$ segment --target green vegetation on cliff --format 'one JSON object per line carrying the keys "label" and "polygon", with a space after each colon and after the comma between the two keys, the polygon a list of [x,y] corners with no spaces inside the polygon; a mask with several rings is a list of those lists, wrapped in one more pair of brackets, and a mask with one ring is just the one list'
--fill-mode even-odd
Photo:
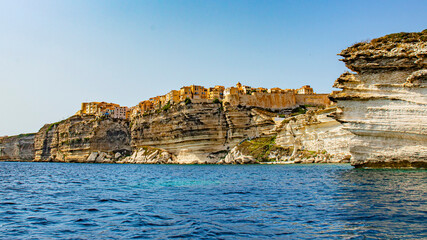
{"label": "green vegetation on cliff", "polygon": [[257,160],[261,162],[272,161],[277,159],[270,159],[269,157],[271,152],[279,152],[283,155],[291,155],[293,149],[292,147],[288,148],[280,147],[275,144],[276,136],[271,137],[264,137],[256,138],[251,140],[247,140],[238,145],[238,149],[242,154],[252,156]]}

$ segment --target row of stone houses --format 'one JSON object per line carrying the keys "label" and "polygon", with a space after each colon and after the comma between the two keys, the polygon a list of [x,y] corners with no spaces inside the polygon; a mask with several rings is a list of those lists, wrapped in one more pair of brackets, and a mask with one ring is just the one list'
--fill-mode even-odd
{"label": "row of stone houses", "polygon": [[168,93],[164,95],[153,97],[148,100],[141,101],[138,105],[130,108],[113,103],[99,102],[94,102],[82,103],[81,109],[76,114],[82,115],[86,114],[87,115],[106,116],[114,118],[125,119],[138,116],[150,111],[158,110],[167,105],[176,104],[187,100],[185,99],[196,100],[213,100],[217,99],[220,101],[224,99],[226,95],[249,95],[255,93],[260,93],[283,94],[289,93],[298,94],[314,94],[313,90],[308,84],[299,89],[263,88],[262,87],[254,88],[237,83],[235,87],[226,88],[223,86],[218,85],[214,87],[207,88],[197,85],[185,86],[180,88],[180,90],[172,90]]}
{"label": "row of stone houses", "polygon": [[206,88],[202,86],[196,85],[192,85],[190,86],[185,86],[177,90],[173,90],[166,94],[165,95],[153,97],[148,100],[141,101],[137,106],[142,113],[150,110],[154,110],[159,109],[167,104],[175,104],[186,100],[187,99],[193,100],[194,99],[209,99],[213,100],[215,99],[222,100],[224,97],[224,86],[217,86],[209,88]]}

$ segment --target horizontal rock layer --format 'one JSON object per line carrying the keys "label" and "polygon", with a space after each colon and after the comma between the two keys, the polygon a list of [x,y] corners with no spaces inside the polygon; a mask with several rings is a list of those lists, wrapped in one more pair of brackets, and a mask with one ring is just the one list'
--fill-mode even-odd
{"label": "horizontal rock layer", "polygon": [[252,137],[271,134],[270,132],[274,127],[274,122],[267,112],[258,109],[232,106],[225,104],[224,108],[220,103],[194,103],[186,105],[186,104],[173,105],[169,110],[134,119],[131,123],[132,147],[135,149],[146,146],[154,147],[166,150],[177,157],[176,162],[190,164],[197,163],[217,163],[231,148],[244,139]]}
{"label": "horizontal rock layer", "polygon": [[13,161],[32,161],[34,158],[34,140],[35,134],[21,134],[21,135],[6,137],[0,137],[0,161],[6,161],[4,160]]}
{"label": "horizontal rock layer", "polygon": [[[329,155],[321,162],[346,162],[350,157],[350,150],[349,145],[350,139],[354,136],[348,131],[343,129],[343,125],[334,119],[333,116],[336,112],[336,107],[332,107],[324,110],[314,111],[310,111],[305,114],[292,117],[283,120],[276,130],[278,132],[276,140],[276,144],[283,147],[293,147],[295,150],[289,159],[293,160],[297,158],[311,158],[311,156],[307,156],[307,154],[299,154],[297,150],[304,150],[317,153],[320,158],[320,153]],[[319,159],[313,159],[314,161]]]}
{"label": "horizontal rock layer", "polygon": [[35,155],[34,161],[87,162],[89,155],[94,151],[111,152],[113,153],[131,151],[130,144],[129,121],[118,119],[100,119],[93,116],[80,116],[76,115],[57,123],[51,124],[47,124],[41,128],[35,137],[34,144]]}
{"label": "horizontal rock layer", "polygon": [[357,73],[345,73],[336,80],[334,87],[343,89],[343,91],[331,97],[342,111],[337,117],[338,121],[344,123],[344,128],[356,135],[350,143],[350,151],[352,155],[352,164],[357,167],[427,167],[427,57],[427,30],[420,33],[394,34],[373,40],[368,43],[361,43],[342,51],[340,55],[344,57],[344,61],[347,67]]}

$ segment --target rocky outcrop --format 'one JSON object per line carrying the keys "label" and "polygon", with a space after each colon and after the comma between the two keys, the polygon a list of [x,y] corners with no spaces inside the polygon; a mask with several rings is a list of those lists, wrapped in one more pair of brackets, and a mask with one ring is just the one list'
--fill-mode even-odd
{"label": "rocky outcrop", "polygon": [[352,132],[355,136],[350,143],[350,151],[352,155],[352,165],[359,167],[414,167],[427,168],[427,62],[427,29],[419,33],[401,33],[388,35],[371,41],[357,44],[344,50],[340,54],[347,67],[356,73],[345,73],[335,81],[334,87],[344,89],[332,97],[342,111],[337,116],[337,120],[343,123],[346,130]]}
{"label": "rocky outcrop", "polygon": [[[131,152],[130,143],[129,122],[125,120],[108,118],[106,119],[97,118],[94,116],[81,116],[75,115],[63,121],[51,124],[47,124],[41,128],[35,137],[34,144],[35,155],[34,160],[39,161],[80,162],[87,162],[90,155],[95,151],[103,152],[106,154],[114,155],[117,153]],[[106,159],[112,159],[112,157],[103,156],[103,162]]]}
{"label": "rocky outcrop", "polygon": [[348,131],[343,129],[342,124],[333,119],[332,115],[336,113],[336,107],[332,107],[324,110],[313,110],[285,118],[275,118],[276,125],[271,136],[252,138],[243,141],[233,148],[228,154],[220,163],[230,163],[234,164],[249,163],[348,163],[350,158],[349,148],[348,144],[353,135]]}
{"label": "rocky outcrop", "polygon": [[165,111],[154,113],[134,119],[131,123],[132,147],[136,149],[147,146],[159,148],[163,149],[176,157],[176,162],[185,164],[208,163],[216,163],[226,155],[229,150],[241,141],[248,138],[253,137],[271,134],[271,131],[274,127],[274,122],[271,115],[273,113],[255,108],[247,108],[240,106],[231,106],[226,104],[223,106],[219,103],[211,103],[204,102],[200,103],[182,104],[173,105]]}
{"label": "rocky outcrop", "polygon": [[277,133],[276,144],[285,148],[292,147],[293,149],[292,155],[287,157],[287,160],[291,161],[299,158],[303,162],[307,159],[309,161],[318,162],[337,163],[348,162],[350,155],[349,142],[353,135],[348,131],[343,129],[343,125],[334,119],[333,116],[337,111],[336,107],[332,107],[322,110],[311,110],[306,113],[284,119],[277,125],[276,129]]}
{"label": "rocky outcrop", "polygon": [[240,150],[238,146],[236,146],[227,154],[225,158],[220,160],[218,163],[221,164],[250,164],[257,163],[257,159],[254,157],[250,155],[246,155],[241,151]]}
{"label": "rocky outcrop", "polygon": [[277,164],[300,163],[348,163],[350,159],[349,146],[349,142],[353,135],[348,131],[343,128],[341,124],[331,117],[336,112],[336,108],[332,107],[324,110],[310,110],[306,113],[286,118],[275,118],[276,122],[276,126],[273,130],[274,134],[268,137],[251,138],[243,141],[233,148],[220,163],[229,164],[258,163],[272,163]]}
{"label": "rocky outcrop", "polygon": [[[137,163],[210,164],[248,164],[273,161],[320,162],[328,162],[348,154],[345,143],[339,143],[349,133],[342,132],[339,123],[325,116],[335,110],[323,110],[314,114],[309,113],[283,119],[277,118],[277,113],[258,108],[207,102],[174,105],[164,111],[159,111],[128,121],[108,118],[104,119],[91,116],[74,116],[60,122],[45,125],[34,135],[4,138],[1,145],[4,159],[11,160],[12,155],[20,156],[20,160],[75,162],[100,163]],[[305,109],[288,109],[287,114],[304,113]],[[12,146],[18,149],[12,154]],[[25,155],[22,149],[27,149]]]}
{"label": "rocky outcrop", "polygon": [[15,136],[5,137],[0,137],[0,161],[32,161],[34,158],[34,140],[35,134],[31,133],[32,134],[23,134]]}
{"label": "rocky outcrop", "polygon": [[175,156],[174,156],[170,153],[164,150],[156,148],[150,147],[142,147],[133,152],[134,153],[130,156],[126,157],[116,163],[123,163],[144,164],[171,164],[178,163]]}

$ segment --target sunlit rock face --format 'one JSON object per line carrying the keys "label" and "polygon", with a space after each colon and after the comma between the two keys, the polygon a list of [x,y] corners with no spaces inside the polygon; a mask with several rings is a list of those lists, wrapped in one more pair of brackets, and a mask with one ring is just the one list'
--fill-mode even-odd
{"label": "sunlit rock face", "polygon": [[305,114],[285,119],[281,124],[277,126],[277,133],[276,144],[283,147],[291,147],[295,150],[290,160],[292,160],[298,157],[297,151],[304,150],[327,154],[328,158],[321,162],[330,163],[338,163],[347,162],[350,157],[349,147],[349,143],[353,136],[353,134],[343,128],[343,125],[337,121],[332,117],[336,112],[336,106],[322,110],[310,111]]}
{"label": "sunlit rock face", "polygon": [[129,121],[118,119],[98,119],[94,116],[77,116],[77,115],[60,122],[43,126],[36,135],[34,140],[35,160],[36,161],[88,162],[89,155],[94,151],[101,151],[113,155],[118,152],[122,153],[131,151],[130,144]]}
{"label": "sunlit rock face", "polygon": [[0,137],[0,160],[17,161],[32,161],[34,157],[34,140],[35,134],[21,134],[21,135],[6,137]]}
{"label": "sunlit rock face", "polygon": [[233,147],[241,141],[247,138],[264,135],[268,135],[274,127],[274,122],[271,116],[266,115],[268,113],[258,109],[232,106],[227,105],[223,106],[219,103],[192,103],[187,105],[182,103],[180,104],[171,106],[167,111],[162,111],[137,118],[131,122],[131,141],[133,149],[150,146],[162,149],[171,153],[174,157],[174,162],[184,164],[218,163],[227,153]]}
{"label": "sunlit rock face", "polygon": [[353,73],[344,73],[336,80],[334,87],[341,88],[342,92],[331,96],[341,110],[336,119],[344,124],[344,128],[356,135],[350,143],[350,151],[352,155],[352,164],[357,167],[390,167],[394,168],[409,167],[427,168],[427,62],[427,30],[420,33],[405,33],[393,34],[364,43],[359,43],[344,50],[339,54],[346,65]]}

